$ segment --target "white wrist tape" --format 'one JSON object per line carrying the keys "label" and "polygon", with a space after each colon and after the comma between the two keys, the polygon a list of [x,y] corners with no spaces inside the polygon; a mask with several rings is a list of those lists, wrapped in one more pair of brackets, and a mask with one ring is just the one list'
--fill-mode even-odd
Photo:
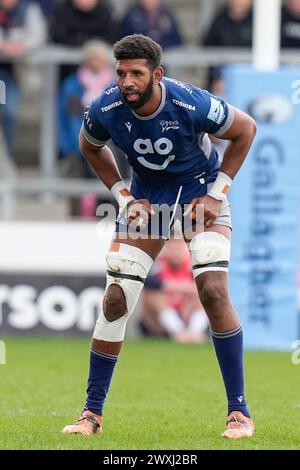
{"label": "white wrist tape", "polygon": [[219,172],[217,177],[211,188],[207,194],[212,197],[218,200],[224,201],[226,198],[232,184],[232,180],[229,176],[222,172]]}
{"label": "white wrist tape", "polygon": [[130,202],[134,200],[134,198],[130,192],[127,188],[124,182],[125,181],[120,180],[112,186],[111,191],[118,203],[120,208],[120,213],[121,211],[122,213],[129,203]]}

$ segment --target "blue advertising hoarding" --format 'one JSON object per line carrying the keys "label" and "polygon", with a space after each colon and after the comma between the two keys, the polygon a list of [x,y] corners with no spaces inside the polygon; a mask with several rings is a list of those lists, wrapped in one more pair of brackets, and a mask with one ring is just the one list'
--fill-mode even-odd
{"label": "blue advertising hoarding", "polygon": [[233,237],[230,276],[230,289],[233,302],[244,326],[245,347],[249,349],[263,349],[290,350],[292,341],[299,338],[296,284],[298,267],[300,207],[300,105],[297,101],[297,82],[300,78],[300,68],[284,67],[276,72],[260,72],[247,65],[236,65],[225,68],[227,102],[250,114],[257,122],[257,135],[247,159],[235,179],[230,195],[233,219]]}

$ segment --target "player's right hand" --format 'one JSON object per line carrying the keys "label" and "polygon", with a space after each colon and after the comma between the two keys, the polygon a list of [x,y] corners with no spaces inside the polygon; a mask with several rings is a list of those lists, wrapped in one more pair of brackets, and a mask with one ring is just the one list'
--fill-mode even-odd
{"label": "player's right hand", "polygon": [[154,215],[155,213],[148,199],[141,199],[135,200],[130,202],[127,206],[127,220],[130,225],[135,228],[141,229],[147,226],[149,219],[149,215]]}

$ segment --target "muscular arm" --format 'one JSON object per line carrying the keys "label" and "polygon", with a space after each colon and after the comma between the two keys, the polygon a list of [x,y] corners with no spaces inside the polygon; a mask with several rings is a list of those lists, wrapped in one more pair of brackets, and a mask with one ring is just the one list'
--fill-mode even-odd
{"label": "muscular arm", "polygon": [[80,149],[82,154],[91,166],[97,176],[105,185],[109,190],[117,182],[122,179],[116,164],[113,154],[110,149],[106,146],[101,148],[92,144],[88,142],[84,135],[81,129],[79,139],[80,145]]}
{"label": "muscular arm", "polygon": [[254,120],[248,115],[236,108],[234,108],[234,119],[232,124],[228,131],[218,138],[225,140],[230,140],[230,142],[226,149],[220,169],[220,171],[227,174],[232,180],[242,165],[250,148],[256,133],[256,125]]}
{"label": "muscular arm", "polygon": [[[86,139],[82,130],[81,129],[79,137],[80,149],[82,154],[91,166],[99,179],[110,189],[118,182],[122,181],[122,179],[118,169],[112,151],[106,146],[102,147],[102,148],[92,144]],[[134,200],[133,197],[127,189],[124,195],[122,194],[123,189],[119,190],[121,197],[114,194],[119,204],[121,211],[125,209],[126,205],[129,209],[127,215],[128,222],[138,221],[138,225],[142,226],[144,222],[148,220],[149,214],[154,214],[154,212],[149,201],[145,199],[141,200]]]}
{"label": "muscular arm", "polygon": [[[222,201],[215,195],[221,191],[219,190],[214,192],[214,188],[217,183],[219,177],[224,173],[223,177],[227,178],[226,175],[232,180],[238,172],[244,161],[250,148],[256,133],[256,126],[254,120],[249,116],[238,109],[234,108],[234,118],[231,127],[222,135],[218,138],[225,140],[231,140],[225,151],[218,178],[207,195],[197,198],[193,200],[185,213],[186,215],[190,214],[192,218],[196,218],[196,206],[202,204],[204,207],[204,222],[206,227],[211,227],[220,212]],[[228,188],[229,190],[230,182]]]}

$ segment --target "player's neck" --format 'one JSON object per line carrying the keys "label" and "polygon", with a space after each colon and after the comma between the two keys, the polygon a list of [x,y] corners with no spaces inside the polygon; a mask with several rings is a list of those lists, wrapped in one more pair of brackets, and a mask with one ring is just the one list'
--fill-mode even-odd
{"label": "player's neck", "polygon": [[146,116],[150,116],[156,112],[160,105],[162,100],[162,88],[160,84],[156,85],[154,85],[153,89],[153,93],[150,99],[144,106],[140,108],[135,110],[136,114],[137,114],[144,117]]}

